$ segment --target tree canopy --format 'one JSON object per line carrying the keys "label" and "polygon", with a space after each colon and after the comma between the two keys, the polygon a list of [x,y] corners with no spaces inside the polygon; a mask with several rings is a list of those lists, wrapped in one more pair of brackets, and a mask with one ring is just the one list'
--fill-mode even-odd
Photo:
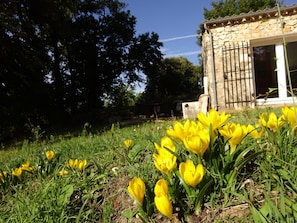
{"label": "tree canopy", "polygon": [[217,1],[214,1],[211,3],[212,9],[210,9],[204,8],[204,18],[208,20],[209,19],[213,19],[221,17],[236,15],[236,14],[252,12],[268,8],[272,8],[276,6],[277,3],[281,5],[283,4],[283,1],[273,0],[221,0]]}
{"label": "tree canopy", "polygon": [[121,86],[141,80],[139,72],[146,74],[153,71],[155,65],[160,63],[162,56],[160,48],[163,44],[159,42],[157,33],[145,33],[137,35],[135,30],[136,20],[125,7],[125,3],[115,0],[29,0],[17,1],[3,0],[0,4],[1,9],[0,16],[0,57],[1,61],[0,70],[0,96],[1,104],[0,113],[1,133],[10,134],[18,127],[58,121],[81,112],[90,111],[102,108],[104,95],[111,95],[118,92],[114,88],[121,89]]}
{"label": "tree canopy", "polygon": [[158,70],[157,69],[154,73],[150,73],[147,77],[147,83],[146,88],[144,94],[147,99],[148,97],[150,101],[156,101],[161,102],[165,100],[174,100],[179,99],[183,100],[188,99],[186,100],[192,99],[197,100],[201,90],[202,67],[194,65],[184,57],[174,57],[172,58],[166,58],[162,60],[162,63]]}

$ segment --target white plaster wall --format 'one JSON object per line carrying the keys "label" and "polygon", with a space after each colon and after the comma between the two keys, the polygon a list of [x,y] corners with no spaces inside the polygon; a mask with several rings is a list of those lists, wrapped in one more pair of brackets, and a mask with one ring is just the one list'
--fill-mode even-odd
{"label": "white plaster wall", "polygon": [[186,102],[182,103],[183,118],[186,119],[196,119],[197,115],[199,111],[199,102],[197,101],[193,101],[195,102]]}

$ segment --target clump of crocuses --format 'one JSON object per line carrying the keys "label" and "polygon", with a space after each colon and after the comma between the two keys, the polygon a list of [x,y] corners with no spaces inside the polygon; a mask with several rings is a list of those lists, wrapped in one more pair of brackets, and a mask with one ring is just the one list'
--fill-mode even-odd
{"label": "clump of crocuses", "polygon": [[87,160],[83,159],[85,160],[81,160],[75,159],[76,160],[70,159],[69,158],[68,165],[69,167],[74,170],[74,169],[78,169],[81,173],[84,170],[87,164]]}
{"label": "clump of crocuses", "polygon": [[[283,107],[281,116],[277,117],[275,113],[265,114],[260,114],[258,123],[253,124],[249,123],[246,125],[235,123],[230,120],[231,115],[224,112],[219,113],[213,109],[206,114],[200,112],[197,116],[197,120],[187,120],[183,123],[178,121],[171,127],[167,128],[167,136],[162,137],[160,144],[156,142],[154,144],[156,152],[152,154],[153,161],[156,168],[160,174],[160,179],[156,179],[154,190],[155,196],[153,200],[149,197],[145,197],[145,182],[140,178],[133,178],[129,184],[128,191],[140,206],[145,198],[148,202],[153,202],[156,208],[161,214],[170,219],[174,217],[174,207],[178,207],[177,210],[181,210],[186,214],[193,212],[199,213],[207,196],[214,192],[223,194],[224,188],[236,187],[237,177],[244,165],[250,162],[258,155],[263,152],[259,144],[261,137],[265,137],[265,132],[268,131],[275,133],[286,124],[295,130],[297,125],[297,109],[294,107]],[[215,187],[217,191],[213,191]]]}

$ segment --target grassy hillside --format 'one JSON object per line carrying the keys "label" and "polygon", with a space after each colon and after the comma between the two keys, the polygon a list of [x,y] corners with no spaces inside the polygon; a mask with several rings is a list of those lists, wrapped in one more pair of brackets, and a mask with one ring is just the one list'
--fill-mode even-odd
{"label": "grassy hillside", "polygon": [[[40,129],[36,129],[33,141],[25,140],[20,144],[4,148],[0,152],[0,189],[1,195],[0,222],[172,222],[293,222],[297,217],[297,164],[296,135],[291,122],[280,122],[282,113],[280,109],[274,110],[269,108],[264,110],[243,111],[229,116],[216,131],[213,126],[223,119],[223,114],[216,114],[216,118],[207,116],[203,118],[214,121],[205,136],[210,141],[203,153],[200,146],[198,150],[188,145],[191,143],[197,145],[197,140],[204,140],[205,129],[197,126],[200,120],[191,125],[185,137],[187,141],[186,145],[181,140],[167,133],[168,128],[181,135],[176,129],[176,121],[185,129],[187,124],[185,120],[156,120],[137,125],[120,128],[118,124],[112,124],[108,130],[95,132],[90,126],[83,128],[78,136],[65,135],[44,137]],[[172,211],[168,216],[161,212],[154,201],[154,190],[156,182],[164,178],[168,185],[168,196]],[[199,164],[203,165],[204,171],[200,182],[194,186],[188,186],[187,179],[179,169],[179,165],[187,160],[191,160],[195,166]],[[146,186],[144,200],[140,202],[127,189],[133,178],[140,178]],[[242,132],[250,123],[261,136],[253,138],[250,130],[245,136]],[[168,163],[167,157],[176,158],[176,164],[171,170],[163,169]],[[174,144],[174,149],[168,141],[164,144],[163,137],[168,135]],[[158,168],[154,161],[159,160],[164,163]],[[236,126],[234,130],[226,123],[232,123]],[[240,140],[232,139],[233,135],[240,136]],[[260,113],[268,114],[262,115],[258,123]],[[230,133],[230,137],[225,137]]]}

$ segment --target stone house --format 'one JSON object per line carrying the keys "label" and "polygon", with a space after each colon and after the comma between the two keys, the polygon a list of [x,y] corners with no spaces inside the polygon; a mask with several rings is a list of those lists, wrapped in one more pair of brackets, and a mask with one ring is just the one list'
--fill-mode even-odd
{"label": "stone house", "polygon": [[209,94],[210,100],[210,107],[219,110],[239,109],[244,108],[266,105],[281,105],[293,103],[292,96],[289,92],[289,80],[286,73],[290,73],[293,88],[297,88],[297,5],[294,5],[257,11],[205,21],[200,25],[201,33],[202,53],[204,72],[204,82],[205,94]]}

